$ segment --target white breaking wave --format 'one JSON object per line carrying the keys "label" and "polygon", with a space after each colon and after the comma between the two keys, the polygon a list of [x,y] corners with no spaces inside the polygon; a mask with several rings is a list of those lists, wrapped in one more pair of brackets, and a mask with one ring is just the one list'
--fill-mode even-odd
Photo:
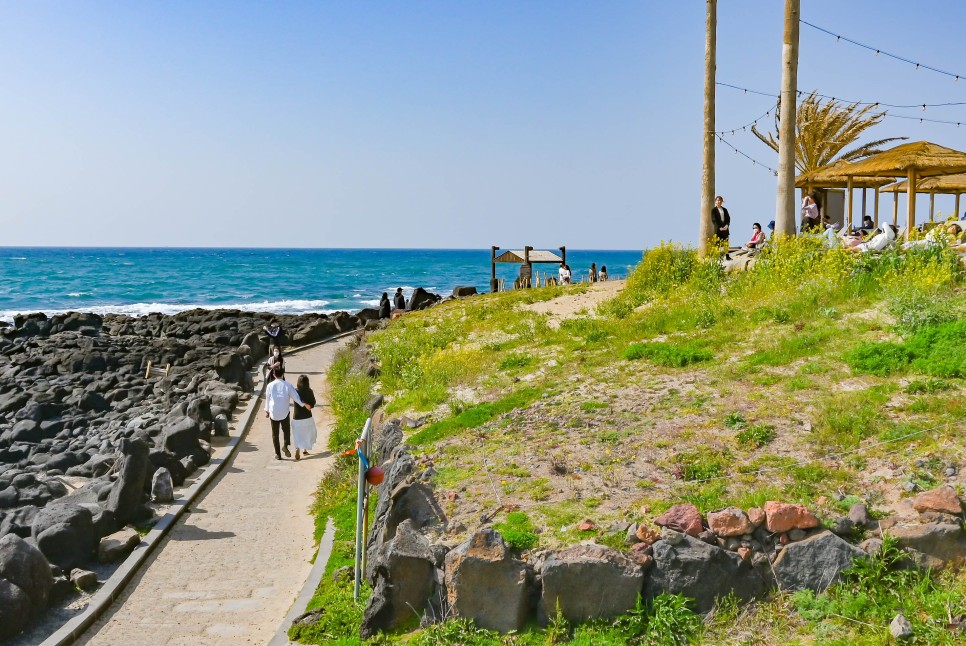
{"label": "white breaking wave", "polygon": [[364,305],[370,307],[379,307],[381,300],[379,299],[373,299],[369,300],[363,300],[359,302]]}
{"label": "white breaking wave", "polygon": [[201,304],[144,303],[121,305],[87,306],[77,309],[13,310],[0,310],[0,320],[11,322],[15,316],[43,311],[48,317],[73,311],[89,312],[101,315],[110,314],[120,314],[137,317],[153,313],[171,315],[194,309],[205,309],[210,310],[223,309],[282,314],[331,313],[337,310],[325,308],[331,301],[323,300],[283,300],[281,301],[265,301],[249,303]]}

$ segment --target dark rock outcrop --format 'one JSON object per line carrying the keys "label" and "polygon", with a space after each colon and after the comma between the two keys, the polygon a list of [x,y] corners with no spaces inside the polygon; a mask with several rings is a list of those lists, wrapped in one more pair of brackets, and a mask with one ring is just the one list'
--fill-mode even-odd
{"label": "dark rock outcrop", "polygon": [[787,544],[773,563],[774,574],[781,589],[787,591],[794,591],[808,589],[820,592],[825,590],[828,586],[838,581],[842,572],[852,567],[854,560],[868,558],[866,553],[829,531],[823,531],[802,541]]}
{"label": "dark rock outcrop", "polygon": [[545,625],[558,611],[572,624],[600,618],[612,618],[633,609],[643,588],[644,576],[643,568],[625,555],[612,549],[595,545],[581,545],[567,549],[551,552],[543,558],[536,568],[542,584],[542,590],[538,610],[539,621]]}

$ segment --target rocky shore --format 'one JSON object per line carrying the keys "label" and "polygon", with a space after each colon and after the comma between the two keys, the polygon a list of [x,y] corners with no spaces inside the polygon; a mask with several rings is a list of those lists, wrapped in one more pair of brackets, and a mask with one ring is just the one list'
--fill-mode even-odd
{"label": "rocky shore", "polygon": [[[81,590],[97,587],[97,576],[88,570],[93,562],[121,560],[141,540],[138,533],[156,520],[152,503],[171,502],[176,487],[210,460],[212,436],[227,436],[235,410],[251,397],[253,368],[268,351],[262,327],[275,317],[287,331],[290,346],[300,346],[376,323],[377,311],[290,316],[252,313],[233,310],[195,310],[171,316],[156,314],[139,317],[70,313],[49,318],[42,314],[20,316],[0,329],[0,640],[15,636],[50,607]],[[163,368],[170,364],[170,374],[146,376],[148,362]],[[426,293],[427,305],[440,298]]]}

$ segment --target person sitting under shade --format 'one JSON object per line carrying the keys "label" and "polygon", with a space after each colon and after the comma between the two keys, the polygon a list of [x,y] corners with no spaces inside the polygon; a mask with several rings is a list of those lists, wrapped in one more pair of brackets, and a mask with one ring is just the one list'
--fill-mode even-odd
{"label": "person sitting under shade", "polygon": [[917,248],[923,248],[936,247],[948,244],[952,247],[957,247],[961,246],[962,229],[958,223],[951,223],[945,226],[936,226],[927,233],[924,239],[920,240],[910,241],[903,244],[901,248],[907,250]]}
{"label": "person sitting under shade", "polygon": [[880,252],[884,250],[894,243],[897,238],[898,230],[894,225],[888,224],[883,224],[876,228],[873,236],[868,241],[859,243],[854,246],[846,247],[850,251],[859,253],[876,252]]}
{"label": "person sitting under shade", "polygon": [[765,237],[760,224],[760,223],[753,223],[753,234],[750,240],[745,244],[745,248],[750,249],[758,249],[765,241]]}

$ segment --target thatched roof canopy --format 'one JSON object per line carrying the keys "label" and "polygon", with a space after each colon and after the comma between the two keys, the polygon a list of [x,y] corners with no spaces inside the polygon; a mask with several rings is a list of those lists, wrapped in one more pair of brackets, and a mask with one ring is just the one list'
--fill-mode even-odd
{"label": "thatched roof canopy", "polygon": [[848,175],[859,176],[874,176],[897,177],[907,175],[911,170],[920,178],[961,173],[966,173],[966,153],[923,141],[899,145],[891,149],[850,164],[842,170]]}
{"label": "thatched roof canopy", "polygon": [[[797,177],[795,184],[796,188],[812,187],[817,188],[845,188],[848,184],[848,176],[843,173],[844,169],[848,168],[849,163],[841,160],[828,165],[802,174]],[[852,181],[853,188],[872,188],[889,184],[892,179],[881,177],[869,177],[853,176]]]}
{"label": "thatched roof canopy", "polygon": [[[949,194],[955,194],[966,193],[966,173],[960,173],[952,175],[935,176],[924,179],[916,184],[916,193],[922,193]],[[907,192],[908,180],[903,180],[882,188],[879,191],[890,192]]]}
{"label": "thatched roof canopy", "polygon": [[[529,253],[529,263],[554,263],[559,264],[563,261],[561,257],[554,253],[549,251],[531,249]],[[506,250],[492,260],[495,262],[502,263],[525,263],[525,250]]]}

